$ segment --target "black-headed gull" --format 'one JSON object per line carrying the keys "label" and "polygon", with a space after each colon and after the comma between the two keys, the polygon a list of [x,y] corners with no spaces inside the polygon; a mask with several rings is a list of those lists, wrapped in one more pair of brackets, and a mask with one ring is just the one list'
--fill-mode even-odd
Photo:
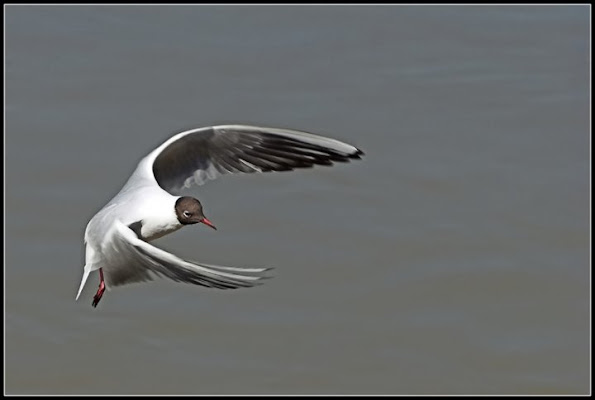
{"label": "black-headed gull", "polygon": [[176,134],[140,161],[136,169],[119,193],[90,220],[85,231],[86,254],[83,278],[76,299],[78,299],[91,271],[100,270],[100,285],[91,305],[96,307],[106,288],[136,282],[152,280],[154,276],[166,277],[176,281],[223,289],[255,286],[268,268],[238,268],[210,265],[183,260],[148,243],[153,240],[175,231],[186,225],[200,223],[216,228],[204,215],[201,203],[195,198],[175,195],[193,184],[200,185],[223,174],[280,171],[311,167],[316,164],[325,165],[359,159],[363,152],[355,147],[337,140],[299,131],[242,125],[220,125],[189,130]]}

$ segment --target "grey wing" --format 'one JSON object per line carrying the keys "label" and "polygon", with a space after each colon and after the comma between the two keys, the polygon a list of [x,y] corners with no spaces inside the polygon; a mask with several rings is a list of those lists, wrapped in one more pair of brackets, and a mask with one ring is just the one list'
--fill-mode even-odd
{"label": "grey wing", "polygon": [[315,165],[331,165],[336,162],[347,162],[353,159],[359,159],[364,153],[355,147],[337,140],[308,133],[292,130],[241,125],[222,125],[183,132],[175,136],[158,148],[152,155],[152,172],[158,184],[166,191],[177,192],[194,184],[200,185],[210,179],[214,179],[223,174],[232,173],[245,173],[279,171],[286,171],[301,168],[309,168]]}
{"label": "grey wing", "polygon": [[233,289],[241,287],[250,287],[258,285],[260,280],[266,278],[261,274],[269,268],[239,268],[210,265],[187,261],[139,239],[131,229],[119,221],[116,221],[109,233],[109,239],[106,245],[112,248],[103,250],[104,255],[108,255],[106,261],[103,266],[104,276],[108,287],[124,285],[131,283],[152,280],[155,276],[159,276],[171,279],[175,281],[222,289]]}

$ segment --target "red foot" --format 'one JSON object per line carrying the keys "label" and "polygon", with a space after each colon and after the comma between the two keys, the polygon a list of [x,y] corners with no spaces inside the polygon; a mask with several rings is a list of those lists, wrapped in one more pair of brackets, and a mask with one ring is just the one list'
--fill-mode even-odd
{"label": "red foot", "polygon": [[96,294],[93,299],[92,306],[95,308],[101,299],[105,290],[105,283],[102,270],[101,268],[99,269],[100,273],[100,283],[99,288]]}

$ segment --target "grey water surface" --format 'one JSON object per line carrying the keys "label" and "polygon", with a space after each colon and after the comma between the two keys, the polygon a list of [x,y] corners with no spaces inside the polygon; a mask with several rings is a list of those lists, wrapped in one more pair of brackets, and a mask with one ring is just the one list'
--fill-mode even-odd
{"label": "grey water surface", "polygon": [[[590,392],[590,12],[589,6],[104,6],[5,6],[5,390],[7,394],[585,394]],[[272,278],[257,288],[220,291],[162,280],[111,289],[96,309],[90,307],[99,279],[93,273],[78,302],[74,301],[84,266],[83,232],[89,219],[119,190],[142,157],[173,134],[184,129],[226,123],[243,123],[305,130],[351,143],[367,153],[361,161],[294,172],[224,177],[189,191],[200,199],[218,231],[201,226],[188,227],[152,243],[182,257],[218,265],[275,267]]]}

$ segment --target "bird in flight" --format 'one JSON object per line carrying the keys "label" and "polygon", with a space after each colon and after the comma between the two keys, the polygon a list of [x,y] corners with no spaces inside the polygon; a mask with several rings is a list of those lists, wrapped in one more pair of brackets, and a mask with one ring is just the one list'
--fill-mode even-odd
{"label": "bird in flight", "polygon": [[244,125],[219,125],[188,130],[174,135],[141,160],[133,173],[118,194],[93,216],[85,230],[85,264],[77,300],[91,272],[99,270],[100,284],[91,304],[96,308],[106,289],[126,284],[151,280],[156,276],[166,277],[175,281],[222,289],[256,286],[269,268],[241,268],[212,265],[184,260],[148,243],[188,225],[200,223],[215,229],[215,225],[205,216],[201,202],[197,198],[177,195],[184,189],[194,184],[201,185],[224,174],[285,171],[360,159],[364,152],[355,147],[337,140],[300,131]]}

